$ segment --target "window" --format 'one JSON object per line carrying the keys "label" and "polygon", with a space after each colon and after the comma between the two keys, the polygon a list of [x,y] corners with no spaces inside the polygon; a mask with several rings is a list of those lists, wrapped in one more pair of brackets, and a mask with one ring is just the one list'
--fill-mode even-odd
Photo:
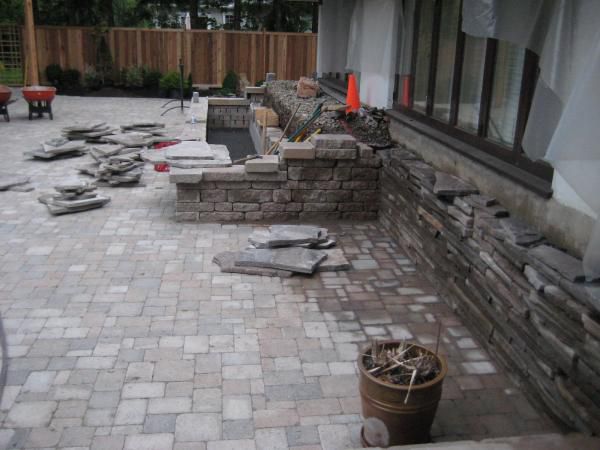
{"label": "window", "polygon": [[[525,156],[520,146],[537,76],[537,57],[531,52],[508,42],[470,36],[461,31],[461,0],[405,0],[401,28],[411,35],[401,37],[395,93],[395,105],[403,112],[469,144],[545,179],[550,179],[552,172],[550,167],[543,163],[534,163]],[[412,51],[406,51],[407,44],[412,46]]]}

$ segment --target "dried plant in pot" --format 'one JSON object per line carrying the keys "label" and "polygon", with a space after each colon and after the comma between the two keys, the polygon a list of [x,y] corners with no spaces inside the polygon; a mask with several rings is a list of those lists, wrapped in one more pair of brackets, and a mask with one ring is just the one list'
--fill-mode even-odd
{"label": "dried plant in pot", "polygon": [[398,445],[425,443],[430,441],[430,431],[442,392],[442,384],[447,372],[447,365],[444,358],[434,352],[416,344],[397,340],[386,340],[372,343],[358,358],[360,378],[359,386],[364,424],[360,435],[364,447],[386,447]]}

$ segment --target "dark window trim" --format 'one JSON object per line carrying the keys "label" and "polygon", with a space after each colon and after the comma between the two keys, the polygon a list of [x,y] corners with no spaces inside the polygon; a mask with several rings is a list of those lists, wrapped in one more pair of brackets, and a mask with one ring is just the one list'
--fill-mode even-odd
{"label": "dark window trim", "polygon": [[521,146],[522,138],[535,88],[538,59],[535,54],[527,50],[525,56],[514,143],[512,147],[503,146],[486,139],[492,95],[498,40],[490,38],[486,40],[486,49],[479,118],[477,134],[471,134],[457,127],[458,111],[460,99],[460,88],[465,42],[465,34],[461,30],[462,15],[459,16],[459,25],[456,40],[455,60],[449,120],[447,124],[432,116],[435,90],[435,80],[437,69],[437,50],[439,41],[442,1],[435,1],[432,34],[432,52],[429,68],[426,113],[424,114],[413,109],[415,77],[419,32],[420,2],[415,9],[411,66],[410,101],[410,108],[401,105],[395,94],[393,108],[397,111],[447,134],[454,139],[459,139],[471,146],[527,172],[526,176],[533,175],[543,180],[552,181],[553,168],[544,162],[533,162],[525,156]]}
{"label": "dark window trim", "polygon": [[[506,177],[527,189],[545,198],[552,197],[551,177],[543,176],[538,176],[522,166],[522,164],[535,165],[534,172],[545,165],[551,172],[551,168],[545,164],[533,163],[529,159],[522,157],[516,162],[507,158],[508,153],[504,148],[488,143],[491,147],[501,151],[500,155],[493,152],[482,151],[481,146],[482,141],[475,136],[463,132],[466,136],[477,139],[475,143],[470,143],[458,136],[453,136],[445,129],[438,129],[438,125],[443,124],[432,118],[426,123],[422,115],[402,107],[397,107],[385,111],[389,117],[446,146],[450,149],[472,160],[481,164],[502,176]],[[346,88],[335,79],[327,78],[320,78],[319,82],[323,91],[342,103],[346,101]],[[452,128],[452,130],[460,131],[460,129]]]}
{"label": "dark window trim", "polygon": [[[406,109],[402,110],[396,108],[385,111],[392,120],[396,120],[423,135],[476,162],[481,164],[496,173],[509,179],[544,198],[552,197],[552,189],[550,181],[532,173],[531,168],[526,168],[492,154],[486,151],[481,151],[479,143],[471,144],[458,137],[450,135],[447,130],[443,130],[423,120],[421,115]],[[525,160],[530,164],[535,164],[529,160]],[[534,169],[538,169],[537,165]],[[430,119],[435,122],[435,119]]]}

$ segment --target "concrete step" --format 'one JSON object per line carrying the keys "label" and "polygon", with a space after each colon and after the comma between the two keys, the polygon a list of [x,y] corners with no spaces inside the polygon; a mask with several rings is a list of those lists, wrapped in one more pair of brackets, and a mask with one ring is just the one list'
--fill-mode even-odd
{"label": "concrete step", "polygon": [[509,437],[488,439],[477,441],[470,440],[413,445],[389,447],[389,450],[596,450],[600,449],[600,438],[588,436],[576,433],[564,435],[556,433],[548,434]]}

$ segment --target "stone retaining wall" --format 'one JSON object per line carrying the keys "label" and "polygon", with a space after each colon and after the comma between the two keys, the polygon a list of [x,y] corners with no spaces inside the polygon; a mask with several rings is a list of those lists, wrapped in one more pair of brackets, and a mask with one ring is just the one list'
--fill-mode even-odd
{"label": "stone retaining wall", "polygon": [[381,160],[370,147],[358,144],[352,137],[341,135],[320,136],[311,143],[282,143],[281,158],[273,156],[226,168],[188,170],[171,173],[171,182],[177,184],[176,219],[186,221],[249,221],[328,220],[343,219],[364,220],[377,218],[379,191],[378,179]]}
{"label": "stone retaining wall", "polygon": [[249,107],[250,103],[248,100],[235,98],[231,99],[223,98],[221,99],[210,99],[208,105],[208,115],[207,122],[209,127],[214,128],[248,128],[250,121],[250,111]]}
{"label": "stone retaining wall", "polygon": [[423,265],[421,273],[429,279],[498,361],[504,365],[516,381],[532,399],[569,427],[596,434],[600,432],[600,285],[583,282],[582,262],[549,245],[542,236],[511,217],[506,209],[485,196],[457,192],[434,190],[440,176],[447,178],[406,150],[394,149],[384,161],[381,179],[381,196],[380,220],[418,265]]}

